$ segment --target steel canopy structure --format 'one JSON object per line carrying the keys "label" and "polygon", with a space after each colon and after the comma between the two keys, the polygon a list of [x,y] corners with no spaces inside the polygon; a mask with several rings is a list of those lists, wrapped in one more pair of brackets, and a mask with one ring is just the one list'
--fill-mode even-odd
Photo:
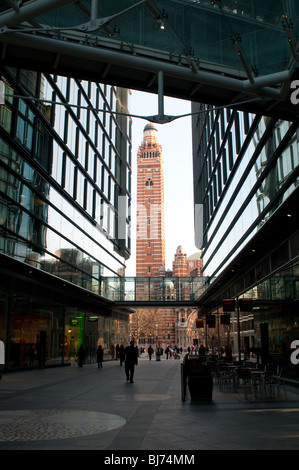
{"label": "steel canopy structure", "polygon": [[147,119],[160,123],[166,123],[175,118],[164,113],[163,100],[164,95],[217,106],[234,106],[242,110],[276,116],[288,120],[294,120],[298,114],[298,107],[290,101],[291,83],[296,79],[298,70],[299,4],[297,0],[121,0],[23,0],[0,0],[0,39],[1,61],[4,65],[91,80],[158,94],[158,114]]}

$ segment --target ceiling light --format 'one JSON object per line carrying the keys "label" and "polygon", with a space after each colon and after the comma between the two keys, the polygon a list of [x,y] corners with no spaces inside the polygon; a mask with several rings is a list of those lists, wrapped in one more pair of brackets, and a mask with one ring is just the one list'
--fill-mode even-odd
{"label": "ceiling light", "polygon": [[165,29],[165,25],[164,20],[168,18],[168,14],[166,13],[164,9],[163,9],[160,16],[156,16],[156,22],[154,26],[154,29],[159,29],[163,30]]}
{"label": "ceiling light", "polygon": [[165,24],[162,18],[160,17],[156,19],[156,21],[153,26],[153,29],[157,30],[161,29],[159,30],[164,30],[165,28]]}

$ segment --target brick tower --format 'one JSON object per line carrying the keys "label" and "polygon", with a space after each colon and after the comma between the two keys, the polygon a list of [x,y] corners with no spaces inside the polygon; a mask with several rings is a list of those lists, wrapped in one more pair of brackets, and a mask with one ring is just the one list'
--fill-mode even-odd
{"label": "brick tower", "polygon": [[165,243],[164,220],[164,166],[162,152],[162,148],[158,140],[157,131],[156,127],[152,124],[147,124],[144,129],[143,134],[143,140],[139,148],[137,156],[137,230],[136,253],[136,277],[143,277],[164,275],[165,271]]}
{"label": "brick tower", "polygon": [[182,246],[180,244],[177,249],[175,254],[175,258],[173,264],[173,276],[182,277],[188,276],[188,267],[187,256]]}

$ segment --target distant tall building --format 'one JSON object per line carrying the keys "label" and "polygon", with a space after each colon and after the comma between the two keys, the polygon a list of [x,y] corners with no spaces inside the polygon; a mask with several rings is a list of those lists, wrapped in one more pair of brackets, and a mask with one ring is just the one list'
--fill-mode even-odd
{"label": "distant tall building", "polygon": [[[188,258],[182,246],[178,246],[173,263],[173,271],[166,270],[165,263],[164,201],[164,166],[161,143],[159,143],[156,126],[148,123],[143,130],[143,139],[137,154],[137,219],[136,260],[136,277],[164,277],[165,281],[157,280],[156,284],[158,291],[163,284],[167,298],[175,298],[177,294],[171,276],[179,277],[199,276],[202,264],[199,253]],[[197,309],[187,308],[177,308],[170,305],[160,308],[137,309],[135,314],[130,317],[132,336],[137,339],[140,346],[147,347],[150,343],[155,347],[164,349],[168,346],[186,347],[192,344],[195,333],[195,320],[197,316]],[[138,282],[139,289],[146,291],[147,282]]]}
{"label": "distant tall building", "polygon": [[137,227],[136,262],[136,276],[141,277],[156,276],[165,271],[165,242],[164,219],[164,165],[162,151],[162,147],[158,141],[157,130],[153,124],[147,124],[144,129],[143,134],[143,140],[139,148],[137,156]]}

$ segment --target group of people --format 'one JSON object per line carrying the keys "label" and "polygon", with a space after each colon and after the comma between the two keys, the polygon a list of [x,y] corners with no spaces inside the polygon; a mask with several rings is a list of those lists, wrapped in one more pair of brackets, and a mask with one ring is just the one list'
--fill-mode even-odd
{"label": "group of people", "polygon": [[125,349],[123,345],[120,345],[119,347],[118,343],[115,348],[115,354],[116,352],[115,359],[115,360],[119,359],[120,361],[120,365],[121,367],[123,363],[125,358]]}
{"label": "group of people", "polygon": [[[131,341],[129,347],[128,345],[125,349],[123,345],[116,347],[116,359],[120,359],[120,367],[125,363],[125,371],[127,382],[134,383],[133,380],[135,367],[138,363],[138,349],[134,345],[134,341]],[[85,358],[85,350],[82,344],[80,346],[77,353],[78,363],[78,367],[83,367],[83,363]],[[103,368],[103,349],[101,345],[99,345],[96,351],[96,353],[98,368]]]}
{"label": "group of people", "polygon": [[[156,355],[163,355],[165,352],[166,358],[166,359],[174,357],[175,359],[180,357],[180,356],[182,353],[182,348],[180,349],[175,347],[173,350],[171,347],[167,346],[164,352],[163,348],[157,348],[156,353]],[[154,350],[151,345],[148,348],[148,355],[150,361],[154,353]]]}
{"label": "group of people", "polygon": [[[132,339],[129,346],[125,347],[117,344],[115,348],[115,359],[120,361],[120,366],[125,365],[125,373],[127,382],[133,383],[134,373],[135,367],[138,363],[139,350],[135,345],[135,343]],[[165,350],[166,358],[179,357],[183,350],[176,347],[173,349],[167,346]],[[81,345],[78,350],[77,354],[78,362],[78,366],[82,368],[85,357],[85,351],[83,345]],[[98,368],[103,368],[103,349],[101,345],[99,345],[96,352]],[[207,353],[209,349],[201,345],[195,350],[199,355],[203,355]],[[150,361],[154,353],[154,350],[151,345],[147,349],[149,359]],[[228,356],[232,353],[226,346],[226,350],[220,351],[221,356],[225,351],[225,355]],[[158,348],[155,354],[163,355],[164,352],[162,348]],[[192,354],[194,347],[188,347],[187,352]],[[252,348],[251,353],[259,354],[258,350]]]}
{"label": "group of people", "polygon": [[[134,375],[135,367],[138,363],[138,359],[139,353],[134,341],[132,340],[129,346],[125,347],[117,344],[115,348],[115,360],[119,359],[121,367],[125,363],[125,374],[127,382],[134,383]],[[103,349],[101,345],[99,345],[96,351],[96,353],[98,368],[103,368]],[[82,368],[85,356],[85,351],[83,345],[81,345],[78,350],[77,357],[78,355],[78,366]],[[174,357],[181,351],[177,351],[169,347],[165,349],[166,358],[170,357]],[[151,345],[148,348],[148,355],[150,361],[155,351],[154,350]],[[163,355],[164,351],[159,347],[156,353],[157,354]]]}
{"label": "group of people", "polygon": [[[132,345],[132,340],[129,346],[125,347],[122,345],[119,346],[118,344],[113,348],[112,355],[115,359],[120,361],[120,366],[129,362],[129,358],[128,354]],[[156,355],[162,355],[165,353],[167,359],[172,357],[177,358],[182,354],[182,348],[172,348],[167,345],[165,351],[161,348],[156,349]],[[103,355],[104,351],[101,345],[99,345],[96,351],[96,356],[97,360],[98,368],[103,368]],[[78,364],[79,367],[82,367],[86,354],[83,345],[81,345],[78,350],[77,354]],[[149,359],[150,361],[155,352],[150,344],[147,350]],[[134,350],[134,356],[138,357],[139,353],[138,348],[134,346],[134,349],[136,349],[136,353]],[[190,355],[190,348],[188,348],[188,352]],[[142,352],[145,352],[144,348],[142,348]],[[200,354],[205,352],[199,351]]]}

